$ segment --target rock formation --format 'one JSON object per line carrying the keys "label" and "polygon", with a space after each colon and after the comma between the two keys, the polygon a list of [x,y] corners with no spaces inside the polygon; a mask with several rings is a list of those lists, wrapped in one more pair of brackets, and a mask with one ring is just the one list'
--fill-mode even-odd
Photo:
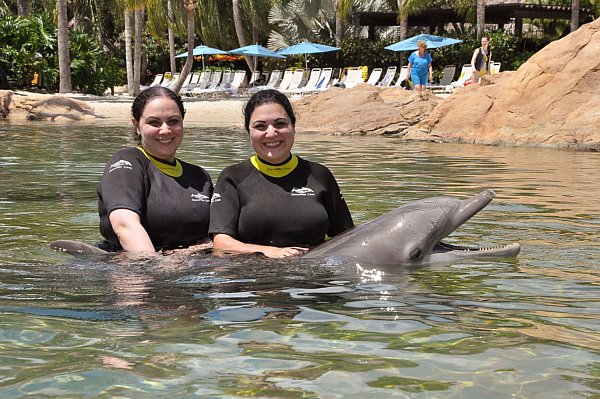
{"label": "rock formation", "polygon": [[61,96],[55,96],[39,101],[32,106],[26,117],[29,120],[40,120],[48,118],[53,121],[58,117],[62,117],[74,120],[81,120],[86,115],[97,116],[94,112],[94,108],[85,103],[85,102]]}
{"label": "rock formation", "polygon": [[559,40],[551,43],[532,57],[515,72],[507,72],[489,77],[487,84],[468,86],[459,90],[439,105],[432,114],[404,135],[406,139],[418,139],[504,145],[535,146],[539,145],[561,148],[600,150],[600,18]]}
{"label": "rock formation", "polygon": [[14,121],[17,120],[41,120],[48,119],[53,121],[58,117],[74,120],[79,120],[89,117],[97,118],[102,116],[95,113],[94,108],[85,102],[75,99],[63,96],[39,95],[34,94],[20,95],[8,90],[0,90],[0,113],[3,118],[9,118]]}
{"label": "rock formation", "polygon": [[298,113],[298,129],[319,131],[336,134],[380,134],[401,136],[405,139],[518,146],[542,146],[588,150],[600,150],[600,18],[561,39],[551,43],[532,57],[515,72],[508,71],[484,78],[481,84],[471,85],[458,89],[445,100],[430,94],[424,102],[415,94],[399,88],[385,89],[364,85],[351,89],[333,88],[315,96],[297,101],[295,107]]}
{"label": "rock formation", "polygon": [[384,88],[377,87],[366,84],[362,84],[350,89],[333,87],[317,95],[294,101],[294,107],[298,116],[297,127],[298,131],[312,131],[332,134],[359,135],[367,134],[372,135],[389,135],[400,136],[406,133],[409,127],[418,123],[427,115],[431,113],[441,99],[430,93],[422,100],[417,93],[406,90],[400,87]]}

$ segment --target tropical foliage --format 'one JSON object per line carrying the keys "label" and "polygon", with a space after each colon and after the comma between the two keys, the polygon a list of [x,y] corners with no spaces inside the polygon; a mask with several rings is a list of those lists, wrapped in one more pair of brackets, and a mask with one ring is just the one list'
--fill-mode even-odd
{"label": "tropical foliage", "polygon": [[[465,44],[435,50],[436,67],[440,69],[446,64],[460,65],[468,61],[473,48],[478,44],[476,37],[477,4],[485,4],[483,0],[193,0],[196,9],[188,20],[184,0],[69,0],[67,14],[69,30],[67,51],[73,90],[101,94],[108,87],[128,83],[134,94],[148,69],[152,73],[181,70],[185,59],[176,63],[174,55],[186,51],[189,45],[205,44],[215,48],[228,49],[258,43],[277,50],[305,39],[341,47],[340,52],[308,56],[310,65],[346,66],[351,65],[383,66],[398,63],[403,55],[382,49],[386,45],[398,39],[398,27],[378,28],[376,41],[365,40],[366,28],[357,25],[352,16],[356,11],[383,11],[409,15],[425,8],[446,6],[455,8],[469,23],[449,25],[443,34],[462,38]],[[57,4],[67,0],[0,0],[0,73],[7,75],[13,88],[29,88],[35,72],[41,77],[44,90],[57,91],[59,81],[58,56],[59,50],[57,36]],[[502,32],[491,32],[496,60],[503,61],[503,69],[517,67],[532,53],[551,40],[561,37],[569,31],[569,21],[562,22],[538,20],[527,22],[544,33],[540,38],[524,40]],[[303,64],[302,57],[290,57],[286,60],[260,59],[264,67],[283,67]],[[600,0],[580,0],[580,7],[591,7],[597,15],[600,11]],[[546,4],[571,5],[572,0],[539,0]],[[412,36],[429,28],[413,28],[406,33]],[[137,19],[137,34],[134,24],[134,14]],[[247,68],[253,68],[252,62],[248,62]],[[23,19],[17,15],[30,15]],[[235,68],[244,67],[238,63]]]}

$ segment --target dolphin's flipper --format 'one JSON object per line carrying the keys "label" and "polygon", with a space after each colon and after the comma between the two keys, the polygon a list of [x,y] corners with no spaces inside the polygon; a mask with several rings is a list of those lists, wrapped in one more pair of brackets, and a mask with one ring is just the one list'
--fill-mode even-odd
{"label": "dolphin's flipper", "polygon": [[53,250],[65,252],[71,255],[80,255],[103,254],[107,254],[108,252],[97,247],[83,242],[71,240],[59,240],[51,243],[50,246]]}

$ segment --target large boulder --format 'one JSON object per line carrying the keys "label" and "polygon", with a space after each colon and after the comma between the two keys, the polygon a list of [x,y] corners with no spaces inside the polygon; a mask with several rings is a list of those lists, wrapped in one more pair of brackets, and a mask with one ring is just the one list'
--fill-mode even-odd
{"label": "large boulder", "polygon": [[59,117],[75,120],[81,120],[85,116],[90,116],[97,117],[94,111],[94,108],[82,101],[62,96],[53,96],[35,103],[29,111],[26,117],[29,120],[38,120],[49,119],[53,121]]}
{"label": "large boulder", "polygon": [[74,120],[103,117],[95,112],[94,108],[87,102],[65,96],[30,93],[18,93],[8,90],[0,90],[0,117],[14,121],[35,120],[54,120],[58,118],[64,118]]}
{"label": "large boulder", "polygon": [[600,150],[600,18],[565,37],[550,44],[533,56],[516,71],[489,77],[484,84],[468,86],[460,89],[437,107],[432,114],[407,132],[405,139],[414,139],[508,145],[536,145],[566,148]]}
{"label": "large boulder", "polygon": [[313,131],[331,134],[358,135],[403,135],[409,127],[416,124],[431,113],[441,99],[428,92],[422,98],[416,92],[408,91],[400,87],[388,88],[377,87],[366,84],[361,84],[350,89],[333,87],[316,95],[301,99],[294,102],[294,107],[298,117],[297,128],[302,131]]}

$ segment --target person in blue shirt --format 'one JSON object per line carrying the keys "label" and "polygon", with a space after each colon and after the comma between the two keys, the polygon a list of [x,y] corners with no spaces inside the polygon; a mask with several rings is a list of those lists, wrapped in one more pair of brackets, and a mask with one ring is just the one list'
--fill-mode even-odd
{"label": "person in blue shirt", "polygon": [[432,59],[430,55],[427,51],[427,45],[425,41],[418,41],[417,44],[418,50],[411,54],[408,60],[408,76],[410,77],[413,84],[413,89],[417,91],[421,95],[424,91],[428,82],[428,78],[432,81]]}

